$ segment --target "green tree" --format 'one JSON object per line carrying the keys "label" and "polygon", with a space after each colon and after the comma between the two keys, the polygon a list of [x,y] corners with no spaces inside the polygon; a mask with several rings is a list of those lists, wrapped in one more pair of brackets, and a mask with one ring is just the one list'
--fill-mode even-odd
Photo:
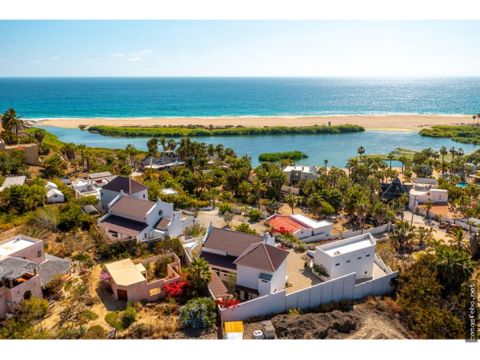
{"label": "green tree", "polygon": [[43,165],[44,169],[43,170],[43,174],[46,178],[61,177],[65,175],[65,171],[67,166],[64,160],[62,160],[60,156],[57,154],[55,154],[44,161]]}
{"label": "green tree", "polygon": [[193,292],[194,296],[202,295],[207,293],[207,286],[211,279],[211,271],[208,262],[202,258],[198,258],[193,260],[188,269],[187,279]]}
{"label": "green tree", "polygon": [[208,330],[214,325],[216,318],[216,312],[215,305],[213,299],[209,298],[195,298],[188,301],[185,305],[180,308],[180,320],[182,328],[187,329],[185,330],[202,331]]}
{"label": "green tree", "polygon": [[434,263],[437,271],[438,279],[444,286],[446,292],[458,292],[464,283],[471,278],[475,267],[475,262],[471,261],[468,253],[460,248],[443,245],[436,247],[436,251]]}

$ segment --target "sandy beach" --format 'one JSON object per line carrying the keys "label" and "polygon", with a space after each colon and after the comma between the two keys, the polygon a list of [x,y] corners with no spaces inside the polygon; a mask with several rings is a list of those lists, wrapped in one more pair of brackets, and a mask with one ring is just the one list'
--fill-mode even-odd
{"label": "sandy beach", "polygon": [[280,126],[301,126],[324,125],[331,123],[331,125],[350,124],[359,125],[369,130],[387,130],[410,131],[433,125],[440,125],[473,123],[472,116],[466,115],[353,115],[337,116],[256,116],[234,117],[158,117],[136,118],[66,118],[44,119],[38,121],[41,125],[65,128],[76,128],[80,125],[92,126],[97,125],[124,126],[165,126],[169,125],[178,126],[193,125],[214,126],[219,127],[227,125],[241,125],[247,127]]}

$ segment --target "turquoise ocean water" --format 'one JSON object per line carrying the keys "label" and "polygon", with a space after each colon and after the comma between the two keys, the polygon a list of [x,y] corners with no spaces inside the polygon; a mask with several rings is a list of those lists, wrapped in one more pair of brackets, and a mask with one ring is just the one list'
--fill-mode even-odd
{"label": "turquoise ocean water", "polygon": [[[0,111],[12,106],[24,118],[87,117],[211,116],[284,115],[373,114],[471,114],[480,112],[480,78],[412,78],[408,79],[362,78],[0,78]],[[274,151],[303,150],[309,156],[302,164],[322,164],[325,159],[329,160],[329,165],[343,167],[359,146],[365,146],[367,153],[386,153],[398,147],[416,150],[428,147],[439,149],[441,145],[461,147],[467,152],[475,150],[476,146],[456,143],[449,140],[421,137],[415,132],[368,131],[361,133],[334,135],[299,135],[195,138],[195,140],[232,147],[238,154],[251,156],[256,165],[259,153]],[[74,129],[48,128],[63,141],[112,148],[123,148],[130,142],[140,149],[145,149],[146,138],[121,138],[105,137]]]}
{"label": "turquoise ocean water", "polygon": [[466,114],[480,113],[480,78],[409,78],[403,79],[369,78],[0,78],[0,109],[14,107],[25,118],[66,117],[137,117],[160,116],[205,116],[288,115],[369,114],[402,113]]}

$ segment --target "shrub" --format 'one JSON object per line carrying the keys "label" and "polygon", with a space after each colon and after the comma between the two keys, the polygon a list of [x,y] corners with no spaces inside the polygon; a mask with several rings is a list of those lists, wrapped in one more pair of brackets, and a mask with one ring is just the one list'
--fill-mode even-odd
{"label": "shrub", "polygon": [[86,323],[90,321],[95,320],[98,318],[98,315],[94,312],[88,309],[83,311],[78,315],[78,318],[79,322],[84,323]]}
{"label": "shrub", "polygon": [[195,298],[188,301],[185,305],[180,308],[180,319],[181,325],[184,329],[199,330],[206,330],[210,329],[215,322],[216,318],[216,312],[214,300],[210,298]]}
{"label": "shrub", "polygon": [[85,339],[106,339],[108,334],[106,330],[102,326],[98,325],[95,325],[87,329],[82,338]]}
{"label": "shrub", "polygon": [[123,325],[119,319],[119,312],[117,311],[113,311],[115,312],[110,312],[105,315],[105,320],[109,325],[118,330],[122,330],[124,329]]}
{"label": "shrub", "polygon": [[314,271],[317,275],[325,277],[329,277],[329,273],[328,272],[323,265],[320,264],[320,265],[314,263],[313,265],[313,269]]}
{"label": "shrub", "polygon": [[257,234],[256,230],[252,229],[247,223],[242,223],[235,227],[235,230],[241,232],[249,234]]}
{"label": "shrub", "polygon": [[52,295],[56,294],[61,291],[62,287],[63,289],[64,283],[63,276],[61,275],[57,275],[46,285],[44,289],[47,295]]}
{"label": "shrub", "polygon": [[252,209],[248,214],[249,219],[254,222],[256,222],[260,220],[261,216],[261,212],[257,209]]}
{"label": "shrub", "polygon": [[223,203],[222,204],[221,203],[219,207],[219,211],[222,215],[223,214],[227,212],[231,212],[232,207],[231,206],[229,203]]}
{"label": "shrub", "polygon": [[121,321],[123,328],[127,328],[136,321],[136,311],[133,305],[129,303],[126,308],[121,314]]}

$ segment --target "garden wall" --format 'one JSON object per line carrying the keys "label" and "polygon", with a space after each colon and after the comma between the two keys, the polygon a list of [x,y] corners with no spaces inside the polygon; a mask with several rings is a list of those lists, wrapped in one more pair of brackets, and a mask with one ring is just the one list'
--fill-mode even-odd
{"label": "garden wall", "polygon": [[390,283],[391,279],[397,276],[397,272],[392,272],[381,277],[355,285],[355,273],[350,274],[331,280],[288,294],[285,290],[272,294],[263,296],[240,304],[232,308],[220,309],[220,313],[222,321],[234,321],[245,320],[253,317],[271,315],[285,312],[292,308],[305,309],[314,308],[326,303],[337,302],[343,300],[350,300],[359,299],[368,296],[377,296],[387,294],[394,290]]}

